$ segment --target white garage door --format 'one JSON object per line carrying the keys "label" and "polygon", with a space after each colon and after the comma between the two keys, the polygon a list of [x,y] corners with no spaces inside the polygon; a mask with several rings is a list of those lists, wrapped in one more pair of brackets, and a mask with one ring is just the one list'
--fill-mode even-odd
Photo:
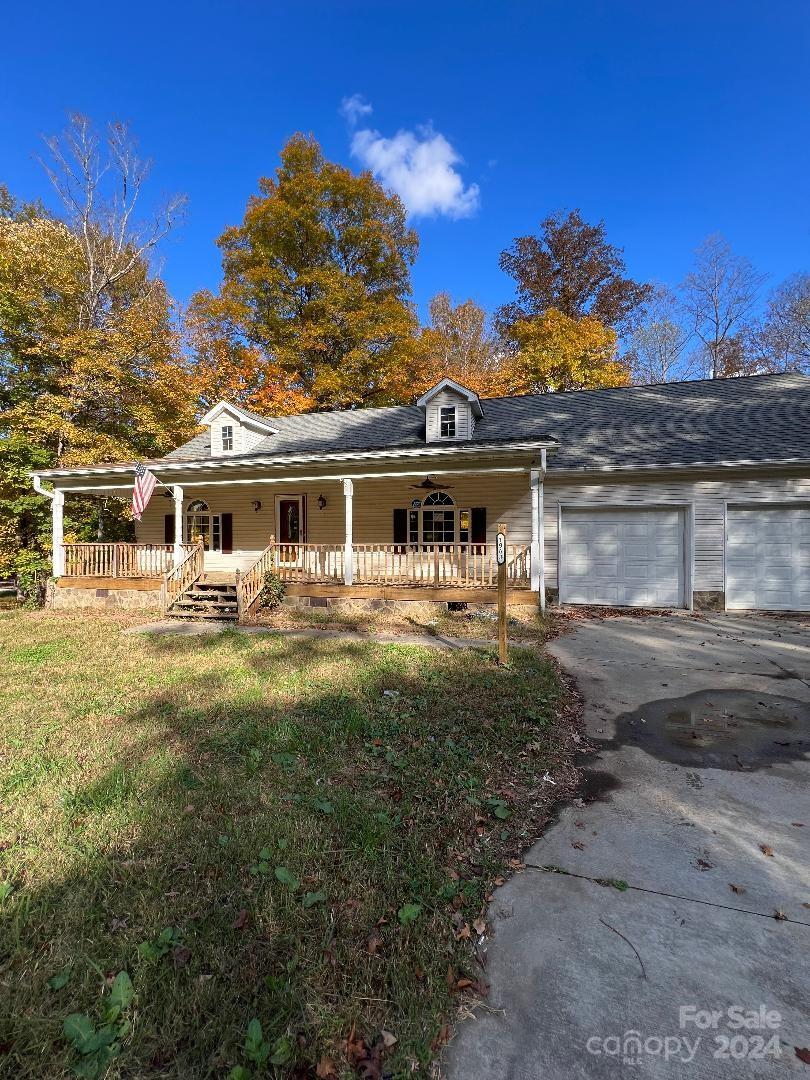
{"label": "white garage door", "polygon": [[683,607],[685,594],[684,515],[680,509],[623,509],[603,510],[562,510],[561,565],[560,597],[563,603],[646,607]]}
{"label": "white garage door", "polygon": [[759,507],[729,508],[727,518],[726,579],[726,607],[737,609],[788,610],[810,611],[810,506],[765,508]]}

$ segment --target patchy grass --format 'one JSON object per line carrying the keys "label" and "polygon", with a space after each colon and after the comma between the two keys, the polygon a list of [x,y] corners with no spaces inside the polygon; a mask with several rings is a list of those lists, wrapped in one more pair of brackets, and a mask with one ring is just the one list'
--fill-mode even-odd
{"label": "patchy grass", "polygon": [[[423,634],[473,639],[497,640],[497,610],[491,605],[469,605],[468,610],[449,610],[445,604],[410,602],[396,606],[370,609],[362,605],[348,601],[325,608],[283,605],[272,611],[258,611],[257,623],[281,629],[306,628],[341,629],[370,634]],[[557,633],[558,618],[555,614],[540,615],[534,606],[514,605],[509,610],[509,635],[512,640],[542,643]]]}
{"label": "patchy grass", "polygon": [[[229,632],[203,637],[132,637],[119,633],[133,618],[10,612],[0,614],[0,921],[0,1073],[19,1078],[101,1075],[168,1077],[278,1076],[380,1076],[428,1076],[461,992],[486,992],[471,947],[492,886],[536,836],[551,806],[574,783],[570,722],[556,718],[564,701],[554,669],[538,651],[514,650],[511,669],[499,669],[490,654],[328,640],[304,641]],[[538,782],[547,769],[559,785]]]}

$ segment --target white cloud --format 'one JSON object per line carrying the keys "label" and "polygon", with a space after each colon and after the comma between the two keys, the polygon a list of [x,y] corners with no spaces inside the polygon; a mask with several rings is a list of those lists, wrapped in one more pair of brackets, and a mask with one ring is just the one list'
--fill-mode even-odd
{"label": "white cloud", "polygon": [[[479,207],[479,188],[477,184],[465,185],[456,167],[463,160],[445,137],[428,126],[413,131],[401,130],[391,138],[384,137],[378,131],[370,129],[356,130],[352,138],[351,152],[389,188],[400,196],[409,214],[413,217],[443,215],[455,219],[472,216]],[[369,113],[372,106],[362,103]]]}
{"label": "white cloud", "polygon": [[373,110],[371,104],[367,102],[361,94],[356,93],[342,99],[339,112],[347,121],[352,127],[356,126],[360,119],[371,114]]}

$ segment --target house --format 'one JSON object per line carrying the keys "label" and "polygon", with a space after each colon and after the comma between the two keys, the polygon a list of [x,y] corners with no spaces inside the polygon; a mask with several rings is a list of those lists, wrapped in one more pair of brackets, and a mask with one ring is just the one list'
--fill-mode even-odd
{"label": "house", "polygon": [[215,612],[251,608],[267,570],[273,569],[302,603],[326,604],[337,597],[493,601],[495,532],[500,522],[507,530],[510,602],[682,608],[810,610],[810,378],[795,373],[483,400],[447,378],[409,406],[269,418],[221,401],[202,418],[202,432],[160,460],[147,463],[161,482],[136,529],[136,544],[63,544],[62,517],[65,498],[78,491],[124,495],[133,488],[133,463],[44,470],[33,475],[36,489],[52,499],[54,604],[102,603],[163,604],[178,614],[201,612],[212,589]]}

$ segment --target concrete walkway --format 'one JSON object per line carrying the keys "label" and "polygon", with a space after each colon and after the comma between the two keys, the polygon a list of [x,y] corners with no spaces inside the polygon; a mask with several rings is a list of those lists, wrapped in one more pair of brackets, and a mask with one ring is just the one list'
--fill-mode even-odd
{"label": "concrete walkway", "polygon": [[[497,642],[490,639],[478,638],[461,638],[423,634],[384,634],[368,633],[339,629],[284,629],[212,620],[204,621],[182,621],[169,619],[128,628],[121,632],[128,634],[154,634],[160,636],[199,636],[216,634],[228,630],[242,634],[275,636],[301,640],[332,639],[357,642],[406,645],[411,645],[443,650],[470,648],[497,650]],[[509,641],[509,648],[537,648],[536,643]]]}
{"label": "concrete walkway", "polygon": [[[624,1076],[738,1080],[761,1076],[810,1075],[810,1068],[795,1051],[810,1047],[810,630],[806,623],[760,617],[713,616],[705,620],[661,618],[588,621],[549,649],[576,678],[584,695],[586,731],[601,752],[590,758],[584,802],[568,807],[526,855],[526,868],[495,893],[489,917],[494,929],[485,973],[492,987],[485,1006],[461,1024],[446,1057],[449,1080],[560,1080]],[[734,1007],[752,1011],[742,1027]]]}

